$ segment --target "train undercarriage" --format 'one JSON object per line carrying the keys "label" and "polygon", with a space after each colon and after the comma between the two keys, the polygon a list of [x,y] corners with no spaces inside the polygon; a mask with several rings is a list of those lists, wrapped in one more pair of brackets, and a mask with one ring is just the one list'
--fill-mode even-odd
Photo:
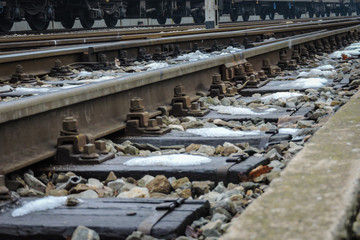
{"label": "train undercarriage", "polygon": [[[192,17],[195,23],[203,23],[205,19],[204,0],[0,0],[0,31],[5,32],[10,30],[15,22],[26,20],[32,30],[39,31],[47,29],[51,21],[61,22],[62,26],[69,29],[73,27],[76,19],[79,19],[82,26],[87,29],[91,28],[96,20],[103,19],[108,27],[114,27],[121,18],[148,18],[157,19],[159,24],[165,24],[167,19],[171,19],[176,24],[180,24],[183,17]],[[243,21],[248,21],[250,16],[257,15],[263,20],[268,19],[274,19],[275,14],[283,15],[285,19],[301,18],[302,14],[308,13],[309,17],[322,17],[329,16],[333,12],[336,16],[340,16],[352,15],[353,13],[360,14],[360,3],[347,0],[342,0],[338,1],[334,0],[314,2],[315,1],[277,1],[257,0],[253,1],[235,0],[218,0],[219,10],[220,15],[229,15],[232,21],[238,21],[241,15]]]}

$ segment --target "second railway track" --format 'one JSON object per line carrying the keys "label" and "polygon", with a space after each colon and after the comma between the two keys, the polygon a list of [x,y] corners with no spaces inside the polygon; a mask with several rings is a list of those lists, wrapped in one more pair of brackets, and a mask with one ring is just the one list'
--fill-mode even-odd
{"label": "second railway track", "polygon": [[[326,55],[359,39],[360,25],[350,21],[347,26],[336,23],[329,23],[321,30],[304,33],[305,29],[320,26],[297,26],[293,29],[271,29],[271,33],[280,34],[297,31],[303,33],[296,35],[288,34],[269,42],[257,43],[253,42],[257,36],[269,33],[269,28],[254,30],[254,35],[240,31],[209,34],[206,39],[200,34],[182,45],[183,54],[191,54],[190,49],[207,56],[204,60],[182,61],[161,69],[136,73],[125,73],[112,79],[47,94],[36,93],[40,95],[7,102],[0,102],[0,112],[1,180],[15,183],[17,179],[5,176],[41,161],[41,165],[33,166],[36,174],[49,173],[59,176],[64,172],[69,172],[69,186],[62,188],[46,186],[48,190],[79,191],[96,189],[94,177],[104,180],[111,171],[133,185],[139,184],[132,178],[141,179],[145,173],[178,178],[189,177],[192,182],[208,180],[234,184],[226,190],[219,183],[213,195],[238,191],[242,197],[240,206],[232,210],[222,201],[217,201],[207,196],[213,207],[212,219],[216,212],[230,218],[258,197],[265,190],[261,176],[274,168],[280,168],[281,163],[278,159],[288,160],[302,148],[302,144],[310,137],[314,128],[320,127],[326,119],[325,115],[334,111],[348,100],[355,91],[355,85],[351,84],[352,61],[356,64],[356,44],[351,50],[336,53],[335,60],[327,59]],[[171,212],[185,216],[173,209],[192,211],[194,219],[204,216],[209,207],[205,202],[177,200],[157,207],[156,217],[142,219],[142,213],[122,209],[118,214],[127,218],[139,224],[136,228],[123,224],[120,228],[113,217],[103,222],[87,223],[97,230],[105,238],[124,238],[136,229],[154,236],[171,238],[184,233],[186,221],[179,223],[169,217]],[[127,49],[128,59],[141,52],[142,61],[156,56],[168,58],[172,55],[163,46],[185,42],[185,36],[165,39],[94,45],[80,50],[81,58],[73,57],[75,67],[91,69],[105,52],[110,63],[102,62],[95,68],[102,70],[115,67],[111,64],[116,57],[123,65],[125,59],[121,59],[121,50]],[[0,216],[2,224],[1,233],[9,237],[57,236],[74,229],[74,225],[53,226],[52,214],[68,215],[74,213],[63,207],[39,218],[51,226],[35,233],[25,227],[31,222],[25,216],[21,231],[16,231],[18,223],[8,215]],[[142,164],[133,166],[127,161],[139,155],[139,149],[145,155],[151,153],[176,154],[188,152],[207,155],[209,159],[206,164],[198,166],[149,166]],[[117,200],[89,201],[75,209],[79,214],[73,223],[86,222],[87,209],[114,207],[115,202],[120,202],[131,209],[129,201]],[[194,223],[187,231],[188,236],[219,237],[218,233],[227,230],[221,224],[213,231],[209,230],[211,223],[211,222]],[[12,55],[8,60],[3,56],[1,66],[10,67],[6,63],[10,59],[24,65],[24,70],[33,60],[49,56],[44,51],[32,56],[27,52]],[[282,102],[278,99],[274,105],[266,103],[270,93],[279,92],[291,95],[295,100]],[[173,196],[198,196],[195,189],[186,190],[172,185],[170,189],[180,189]],[[243,110],[230,116],[223,113],[223,106],[234,104],[232,111],[238,111],[237,106],[248,106]],[[169,214],[166,220],[179,227],[179,232],[154,221]],[[114,153],[106,151],[106,143],[98,139],[114,134],[110,138],[116,143],[106,142],[118,153],[114,160]],[[168,133],[169,128],[187,130],[201,125],[204,130],[194,134],[197,130]],[[231,133],[215,138],[209,136],[212,128]],[[235,52],[221,52],[221,45],[228,46],[231,38]],[[289,125],[309,130],[302,135],[289,130]],[[19,81],[24,76],[24,85],[31,85],[25,73],[18,72]],[[257,130],[248,135],[233,135],[239,130]],[[44,62],[51,62],[63,54],[54,52],[51,58],[44,58]],[[83,186],[77,176],[89,178],[88,186]],[[109,212],[100,213],[95,211],[90,212],[101,219],[104,213],[114,216]],[[103,196],[108,189],[103,187],[95,194]],[[144,52],[138,51],[142,44],[151,47]],[[149,200],[141,204],[160,204],[157,200]],[[45,64],[34,71],[47,72]],[[341,71],[330,65],[344,64]],[[25,185],[29,185],[31,177],[27,172]],[[244,44],[249,48],[240,50],[237,45]],[[103,229],[117,229],[117,234]],[[207,55],[210,49],[219,54]],[[67,48],[67,54],[78,50]],[[120,192],[119,197],[131,194]],[[25,195],[26,188],[18,191]],[[86,55],[87,62],[80,61]],[[72,60],[61,59],[68,64]],[[205,107],[211,104],[211,112]],[[154,196],[165,196],[155,192]],[[154,49],[161,45],[160,51]],[[39,191],[44,191],[42,184]],[[5,228],[11,229],[7,234]],[[301,66],[306,69],[301,72]],[[275,151],[284,155],[277,155]]]}

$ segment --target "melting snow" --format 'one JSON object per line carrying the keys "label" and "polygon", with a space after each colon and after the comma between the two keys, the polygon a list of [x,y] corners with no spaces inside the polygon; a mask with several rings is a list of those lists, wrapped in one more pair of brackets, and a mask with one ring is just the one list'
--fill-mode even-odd
{"label": "melting snow", "polygon": [[342,55],[346,55],[347,57],[351,57],[360,55],[360,50],[344,50],[340,51],[336,51],[333,53],[329,55],[332,58],[342,58]]}
{"label": "melting snow", "polygon": [[148,71],[150,70],[154,70],[167,67],[169,66],[169,64],[165,62],[155,62],[144,66],[144,68],[148,70]]}
{"label": "melting snow", "polygon": [[304,94],[293,92],[278,92],[273,94],[272,94],[262,97],[261,96],[261,100],[265,101],[273,99],[277,100],[278,99],[283,98],[285,99],[295,97],[301,96]]}
{"label": "melting snow", "polygon": [[170,155],[166,155],[156,156],[137,158],[133,158],[125,162],[124,165],[131,166],[187,166],[200,165],[204,163],[208,163],[211,162],[211,159],[206,157],[200,156],[189,155],[181,154],[174,154]]}
{"label": "melting snow", "polygon": [[78,75],[77,77],[91,77],[92,75],[92,73],[87,71],[81,71]]}
{"label": "melting snow", "polygon": [[323,70],[316,68],[318,69],[312,69],[308,72],[300,72],[298,76],[299,77],[305,77],[309,78],[320,77],[326,77],[328,78],[335,77],[336,73],[337,72],[333,70],[331,71],[327,71]]}
{"label": "melting snow", "polygon": [[262,115],[266,114],[270,112],[276,111],[276,109],[274,108],[270,108],[265,110],[265,111],[258,113],[259,112],[255,112],[249,108],[240,107],[226,106],[210,106],[209,108],[213,110],[215,110],[219,113],[223,114],[240,115]]}
{"label": "melting snow", "polygon": [[292,83],[288,83],[280,85],[281,87],[285,87],[302,88],[318,88],[323,87],[328,80],[324,78],[300,78],[296,80],[291,82]]}
{"label": "melting snow", "polygon": [[49,196],[40,199],[25,203],[22,207],[18,208],[10,214],[14,217],[22,216],[28,214],[32,212],[40,211],[44,211],[50,209],[52,209],[65,205],[67,198],[66,196],[59,197]]}
{"label": "melting snow", "polygon": [[299,130],[300,129],[292,128],[279,128],[278,130],[280,134],[288,134],[292,135],[296,134]]}
{"label": "melting snow", "polygon": [[320,66],[316,68],[324,71],[325,70],[330,71],[328,70],[333,70],[334,68],[334,66],[330,65],[322,65],[324,66]]}
{"label": "melting snow", "polygon": [[196,52],[192,52],[187,54],[182,55],[176,58],[175,60],[184,61],[196,61],[198,60],[210,58],[210,54],[205,54],[201,52],[198,49]]}
{"label": "melting snow", "polygon": [[28,92],[28,93],[37,92],[47,92],[51,89],[47,88],[29,88],[23,87],[19,87],[15,89],[15,91]]}
{"label": "melting snow", "polygon": [[222,127],[215,127],[213,128],[205,128],[191,129],[187,129],[186,132],[204,137],[237,137],[247,135],[256,135],[260,133],[260,131],[235,131]]}

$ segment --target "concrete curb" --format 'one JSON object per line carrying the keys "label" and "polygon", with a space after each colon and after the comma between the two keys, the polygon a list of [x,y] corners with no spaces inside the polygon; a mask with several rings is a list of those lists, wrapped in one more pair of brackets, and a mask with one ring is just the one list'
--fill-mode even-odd
{"label": "concrete curb", "polygon": [[348,220],[356,214],[360,185],[360,91],[353,98],[338,111],[313,137],[288,165],[279,178],[272,182],[267,192],[247,208],[245,212],[233,221],[231,226],[221,240],[245,239],[350,239],[347,229],[351,226]]}

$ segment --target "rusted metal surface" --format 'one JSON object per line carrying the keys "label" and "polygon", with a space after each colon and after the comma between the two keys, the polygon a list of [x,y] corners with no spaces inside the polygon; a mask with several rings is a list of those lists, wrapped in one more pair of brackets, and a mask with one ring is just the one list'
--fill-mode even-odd
{"label": "rusted metal surface", "polygon": [[[159,105],[170,104],[173,94],[172,89],[180,83],[185,87],[184,91],[190,95],[194,95],[198,91],[207,91],[212,81],[212,76],[220,71],[222,65],[231,62],[236,62],[245,58],[253,64],[255,70],[260,70],[262,62],[260,59],[267,57],[274,61],[279,59],[279,50],[288,49],[296,45],[300,46],[305,43],[337,34],[346,34],[351,31],[359,30],[360,26],[351,27],[304,37],[295,37],[290,41],[282,41],[259,47],[245,50],[240,54],[232,54],[201,61],[177,65],[156,71],[145,72],[90,85],[84,87],[32,98],[0,104],[0,131],[2,138],[0,138],[1,154],[0,153],[1,170],[0,174],[5,174],[49,157],[55,154],[56,139],[61,128],[61,120],[66,117],[73,116],[79,120],[80,132],[90,134],[96,139],[124,128],[127,113],[129,108],[128,101],[133,97],[141,96],[146,104],[147,110],[156,111]],[[290,50],[287,56],[291,56]]]}
{"label": "rusted metal surface", "polygon": [[284,33],[297,33],[305,31],[316,31],[322,28],[328,29],[333,28],[341,28],[354,25],[359,21],[353,21],[322,23],[318,22],[312,23],[307,23],[297,26],[291,26],[265,27],[247,30],[241,30],[201,34],[195,31],[191,35],[181,36],[175,36],[163,38],[160,35],[159,38],[148,40],[130,40],[112,43],[92,44],[88,44],[79,46],[67,47],[59,47],[42,50],[27,52],[22,52],[0,55],[0,82],[10,78],[18,64],[22,65],[26,73],[35,75],[44,74],[50,72],[54,62],[58,59],[65,65],[75,62],[85,61],[90,62],[95,62],[100,60],[100,56],[105,53],[109,59],[120,58],[119,50],[126,50],[129,57],[134,58],[139,55],[139,48],[146,48],[147,55],[155,53],[157,48],[162,48],[167,44],[175,44],[181,49],[186,50],[193,49],[193,46],[197,44],[209,48],[213,45],[214,41],[218,41],[218,43],[226,46],[232,41],[242,43],[245,37],[255,40],[256,36],[271,33],[280,36]]}

